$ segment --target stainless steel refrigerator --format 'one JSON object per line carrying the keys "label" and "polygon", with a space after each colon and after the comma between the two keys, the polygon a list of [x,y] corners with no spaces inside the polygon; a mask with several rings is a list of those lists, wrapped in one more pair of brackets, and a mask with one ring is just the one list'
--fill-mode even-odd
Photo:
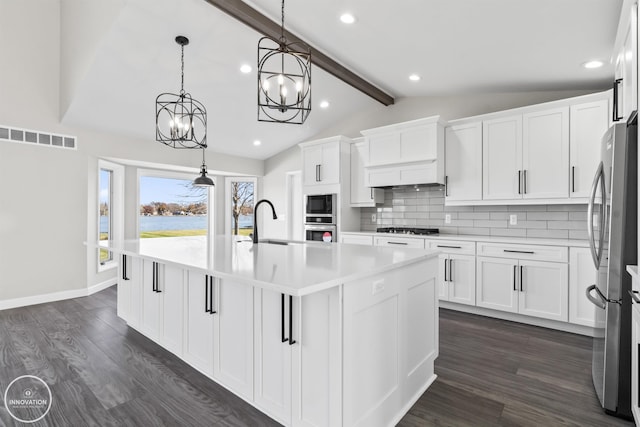
{"label": "stainless steel refrigerator", "polygon": [[634,111],[626,123],[615,123],[603,136],[601,144],[601,160],[595,175],[588,207],[588,232],[593,260],[598,271],[597,282],[586,289],[587,298],[596,306],[596,333],[593,342],[592,376],[595,389],[603,409],[609,414],[627,418],[631,418],[631,302],[627,291],[631,289],[631,278],[626,272],[626,265],[637,264],[637,115]]}

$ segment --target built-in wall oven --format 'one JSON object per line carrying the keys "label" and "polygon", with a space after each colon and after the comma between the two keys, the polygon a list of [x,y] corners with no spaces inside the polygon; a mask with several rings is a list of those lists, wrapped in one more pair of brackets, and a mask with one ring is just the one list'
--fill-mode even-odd
{"label": "built-in wall oven", "polygon": [[305,216],[304,220],[305,236],[305,240],[312,241],[337,242],[337,194],[321,194],[319,195],[305,195]]}

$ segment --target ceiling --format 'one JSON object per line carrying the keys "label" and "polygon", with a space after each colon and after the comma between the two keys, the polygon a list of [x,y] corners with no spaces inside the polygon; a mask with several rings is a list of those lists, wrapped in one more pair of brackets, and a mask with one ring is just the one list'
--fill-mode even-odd
{"label": "ceiling", "polygon": [[[508,91],[579,89],[601,89],[609,86],[613,76],[613,68],[610,62],[622,0],[398,0],[394,1],[358,0],[290,0],[285,3],[285,27],[351,70],[396,98]],[[381,104],[315,66],[312,71],[312,112],[304,125],[264,123],[257,121],[256,69],[257,45],[260,35],[202,0],[127,0],[114,22],[100,40],[91,65],[81,81],[63,118],[63,123],[152,140],[155,136],[155,97],[162,92],[178,92],[180,88],[180,50],[173,38],[181,33],[192,41],[185,49],[185,90],[205,105],[208,113],[208,142],[210,150],[246,157],[265,159],[293,145],[309,139],[331,125],[359,112],[381,108]],[[280,2],[276,0],[254,0],[247,3],[275,21],[280,19]],[[593,58],[605,61],[605,67],[593,70],[584,69],[581,64]],[[340,22],[339,16],[345,12],[354,14],[357,21],[349,26]],[[244,63],[254,68],[248,75],[238,71]],[[419,82],[412,82],[407,77],[413,73],[421,75]],[[329,108],[321,109],[318,105],[323,99],[330,102]],[[257,148],[253,143],[256,139],[262,142]],[[114,110],[122,120],[114,120]]]}

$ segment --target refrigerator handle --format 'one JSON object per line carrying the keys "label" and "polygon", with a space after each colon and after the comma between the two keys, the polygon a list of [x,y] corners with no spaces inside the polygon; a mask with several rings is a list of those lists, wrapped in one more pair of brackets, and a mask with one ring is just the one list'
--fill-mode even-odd
{"label": "refrigerator handle", "polygon": [[[596,306],[602,309],[606,309],[606,304],[604,296],[602,294],[597,287],[595,284],[590,286],[586,289],[586,296],[590,302],[591,302]],[[594,298],[590,291],[594,290],[595,289],[598,295],[599,299]]]}
{"label": "refrigerator handle", "polygon": [[[603,163],[600,162],[593,181],[588,204],[587,221],[587,230],[589,245],[596,270],[599,269],[602,251],[601,248],[596,248],[595,243],[595,238],[593,226],[594,226],[593,219],[593,211],[595,203],[596,193],[599,180],[603,186],[604,184],[604,176]],[[603,238],[603,226],[599,235]],[[607,224],[602,221],[602,214],[604,209],[601,213],[601,224]],[[602,238],[599,244],[602,245]],[[607,203],[604,200],[603,203]]]}

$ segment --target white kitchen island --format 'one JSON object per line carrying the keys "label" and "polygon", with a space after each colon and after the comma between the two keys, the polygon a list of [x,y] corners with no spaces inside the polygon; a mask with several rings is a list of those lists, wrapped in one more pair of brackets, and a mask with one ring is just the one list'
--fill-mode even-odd
{"label": "white kitchen island", "polygon": [[435,379],[433,365],[438,353],[437,251],[328,243],[258,243],[221,236],[209,239],[205,237],[160,238],[100,243],[116,254],[119,262],[118,281],[118,315],[137,330],[282,424],[296,426],[390,426],[396,424]]}

